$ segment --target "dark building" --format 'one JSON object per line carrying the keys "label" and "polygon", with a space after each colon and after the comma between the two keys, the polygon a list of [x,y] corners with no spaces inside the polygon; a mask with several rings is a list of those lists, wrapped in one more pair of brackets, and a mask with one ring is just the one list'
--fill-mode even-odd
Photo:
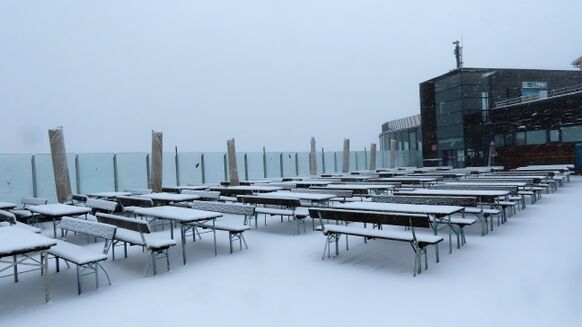
{"label": "dark building", "polygon": [[[426,161],[440,159],[442,164],[456,167],[488,165],[490,141],[495,141],[498,154],[494,164],[510,167],[536,163],[575,163],[575,142],[582,142],[582,71],[478,68],[459,68],[420,84],[420,107],[422,123],[422,144],[423,156]],[[573,135],[579,133],[581,137]]]}

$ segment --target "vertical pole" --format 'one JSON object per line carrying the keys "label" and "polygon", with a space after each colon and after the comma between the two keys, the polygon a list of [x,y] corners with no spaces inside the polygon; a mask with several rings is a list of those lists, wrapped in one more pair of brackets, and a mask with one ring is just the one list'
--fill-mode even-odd
{"label": "vertical pole", "polygon": [[114,185],[114,189],[116,193],[118,190],[118,169],[117,158],[117,154],[113,154],[113,169]]}
{"label": "vertical pole", "polygon": [[368,166],[368,159],[367,150],[365,146],[364,149],[364,164],[365,162],[364,170],[366,170]]}
{"label": "vertical pole", "polygon": [[298,153],[295,153],[295,170],[296,176],[299,176],[299,166],[298,157]]}
{"label": "vertical pole", "polygon": [[205,172],[205,168],[204,153],[202,153],[201,156],[200,160],[201,172],[202,180],[202,184],[205,184],[206,182]]}
{"label": "vertical pole", "polygon": [[248,169],[248,158],[247,153],[245,153],[243,159],[244,157],[244,168],[245,180],[247,181],[249,180]]}
{"label": "vertical pole", "polygon": [[147,187],[150,188],[151,188],[150,177],[151,173],[150,172],[150,157],[149,153],[146,153],[146,169]]}
{"label": "vertical pole", "polygon": [[266,150],[264,146],[263,149],[263,168],[264,178],[267,178],[267,167]]}
{"label": "vertical pole", "polygon": [[355,151],[355,170],[357,171],[359,170],[358,159],[358,153],[359,152]]}
{"label": "vertical pole", "polygon": [[224,181],[228,181],[228,176],[227,159],[227,154],[225,153],[223,157],[223,161],[224,175]]}
{"label": "vertical pole", "polygon": [[337,164],[337,152],[334,151],[334,172],[337,172],[338,169]]}
{"label": "vertical pole", "polygon": [[179,164],[179,160],[178,149],[176,145],[175,148],[175,167],[176,181],[176,185],[179,186],[181,185],[180,181]]}
{"label": "vertical pole", "polygon": [[38,197],[37,181],[36,166],[36,162],[35,155],[32,155],[31,160],[32,185],[33,191],[33,197]]}
{"label": "vertical pole", "polygon": [[284,174],[283,158],[283,154],[281,151],[280,156],[280,174],[281,178],[282,178]]}
{"label": "vertical pole", "polygon": [[80,169],[79,156],[77,153],[75,156],[75,170],[76,184],[76,188],[77,194],[81,194],[81,184]]}
{"label": "vertical pole", "polygon": [[325,152],[323,146],[321,150],[322,160],[322,173],[326,173],[326,169],[325,156]]}

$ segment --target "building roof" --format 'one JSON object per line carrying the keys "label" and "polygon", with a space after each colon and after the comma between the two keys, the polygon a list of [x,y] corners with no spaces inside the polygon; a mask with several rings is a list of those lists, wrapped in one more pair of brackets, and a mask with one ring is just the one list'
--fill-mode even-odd
{"label": "building roof", "polygon": [[[537,71],[558,72],[573,72],[575,73],[580,71],[574,70],[561,70],[539,69],[532,69],[510,68],[480,68],[472,67],[474,68],[465,67],[461,67],[463,68],[454,69],[448,72],[435,77],[425,81],[421,83],[431,83],[446,77],[457,74],[461,72],[477,72],[488,73],[498,71]],[[572,63],[574,66],[574,62],[582,63],[582,56]]]}
{"label": "building roof", "polygon": [[420,114],[416,114],[418,115],[411,116],[389,121],[383,124],[382,128],[382,132],[392,131],[399,130],[414,128],[421,126],[421,121]]}

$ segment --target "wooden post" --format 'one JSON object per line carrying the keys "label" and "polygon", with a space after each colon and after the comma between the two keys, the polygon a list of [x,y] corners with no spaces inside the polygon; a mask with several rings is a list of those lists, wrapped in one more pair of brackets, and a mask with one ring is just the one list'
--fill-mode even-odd
{"label": "wooden post", "polygon": [[349,172],[350,164],[350,140],[346,138],[345,140],[344,138],[343,153],[343,163],[342,172],[344,173]]}
{"label": "wooden post", "polygon": [[376,169],[376,164],[377,156],[376,158],[377,152],[376,147],[376,143],[371,143],[370,153],[370,157],[369,170],[371,171],[375,171]]}
{"label": "wooden post", "polygon": [[233,138],[228,140],[227,141],[228,166],[229,170],[230,184],[230,186],[236,186],[240,185],[236,158],[235,139]]}
{"label": "wooden post", "polygon": [[315,139],[316,138],[312,137],[310,143],[311,147],[310,152],[310,175],[313,175],[311,176],[317,175],[317,170],[316,151],[316,144]]}
{"label": "wooden post", "polygon": [[153,192],[162,192],[162,183],[163,175],[162,177],[163,167],[163,132],[152,131],[152,136],[151,171],[151,180],[150,184]]}
{"label": "wooden post", "polygon": [[59,127],[55,129],[49,129],[48,133],[49,135],[49,141],[51,150],[51,154],[58,202],[62,203],[71,199],[72,199],[72,194],[69,174],[64,139],[63,127]]}

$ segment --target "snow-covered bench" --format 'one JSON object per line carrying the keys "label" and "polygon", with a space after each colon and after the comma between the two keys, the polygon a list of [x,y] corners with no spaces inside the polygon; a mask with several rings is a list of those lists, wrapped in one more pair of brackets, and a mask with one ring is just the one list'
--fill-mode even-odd
{"label": "snow-covered bench", "polygon": [[[477,208],[477,198],[473,197],[450,197],[406,196],[376,195],[372,197],[372,202],[391,203],[413,204],[432,205],[442,205],[463,207],[471,213],[472,210],[475,215],[482,215],[483,218],[477,217],[482,222],[481,229],[483,234],[487,229],[487,220],[491,215],[500,214],[500,209]],[[457,236],[457,249],[462,244],[466,243],[464,228],[475,223],[475,219],[471,218],[459,217],[449,217],[444,221],[438,221],[431,217],[431,223],[436,224],[438,229],[438,224],[450,224],[450,227]]]}
{"label": "snow-covered bench", "polygon": [[303,208],[299,199],[291,198],[287,198],[263,197],[259,195],[237,195],[237,200],[242,203],[255,205],[255,224],[257,228],[257,218],[258,214],[265,214],[265,227],[266,225],[266,219],[267,215],[274,216],[281,216],[281,223],[283,220],[284,215],[289,218],[297,220],[297,233],[299,234],[300,230],[299,225],[302,225],[305,233],[305,218],[309,216],[308,208]]}
{"label": "snow-covered bench", "polygon": [[199,200],[206,201],[218,201],[221,193],[218,191],[210,191],[190,190],[184,190],[183,189],[182,194],[190,194],[197,195],[199,196]]}
{"label": "snow-covered bench", "polygon": [[9,210],[16,216],[17,220],[28,225],[32,224],[36,224],[40,223],[42,219],[42,215],[32,212],[28,210],[28,206],[42,205],[48,204],[48,200],[44,198],[31,197],[27,197],[22,199],[21,203],[21,207]]}
{"label": "snow-covered bench", "polygon": [[13,226],[32,232],[37,234],[41,233],[41,229],[38,228],[30,225],[19,222],[17,220],[16,216],[12,213],[4,210],[0,210],[0,227]]}
{"label": "snow-covered bench", "polygon": [[204,201],[193,201],[191,204],[191,208],[201,210],[229,214],[240,215],[244,216],[243,224],[241,225],[228,224],[220,221],[214,223],[214,226],[211,222],[197,223],[193,223],[194,226],[203,228],[204,229],[210,229],[214,228],[216,230],[225,231],[229,233],[229,239],[230,253],[233,254],[233,241],[238,240],[240,249],[242,250],[242,242],[248,250],[248,246],[244,237],[243,232],[250,229],[250,219],[255,215],[255,207],[251,205],[247,205],[235,203],[227,203]]}
{"label": "snow-covered bench", "polygon": [[336,195],[335,198],[330,199],[330,201],[342,202],[346,202],[361,201],[361,198],[353,198],[353,191],[349,190],[322,189],[300,188],[302,189],[294,189],[290,192],[305,193],[330,194]]}
{"label": "snow-covered bench", "polygon": [[[309,208],[310,216],[319,218],[320,226],[318,227],[326,237],[326,242],[322,258],[323,261],[327,250],[328,258],[330,255],[330,244],[335,242],[336,255],[339,255],[339,248],[338,243],[341,235],[345,235],[360,236],[366,239],[382,239],[409,243],[412,247],[415,253],[414,276],[422,271],[422,265],[421,261],[423,254],[425,259],[425,269],[428,269],[427,250],[427,246],[434,245],[437,250],[437,255],[436,259],[438,263],[438,245],[443,239],[442,237],[425,233],[416,233],[415,228],[431,228],[431,223],[427,215],[423,215],[366,211],[323,208]],[[378,226],[387,225],[410,227],[410,230],[393,230],[373,229],[350,225],[323,224],[323,220],[333,220],[347,222],[367,223]]]}
{"label": "snow-covered bench", "polygon": [[103,213],[113,213],[118,212],[122,210],[122,208],[117,202],[113,201],[92,198],[88,198],[84,206],[90,208],[93,214],[100,212]]}
{"label": "snow-covered bench", "polygon": [[133,214],[136,209],[146,207],[153,207],[154,205],[152,199],[142,197],[138,196],[118,196],[117,199],[118,204],[122,207],[122,211],[128,213]]}
{"label": "snow-covered bench", "polygon": [[99,268],[106,274],[109,285],[112,285],[108,274],[99,262],[107,260],[107,254],[110,248],[116,233],[116,227],[114,226],[87,220],[77,218],[63,217],[57,227],[64,231],[65,239],[69,231],[84,234],[95,237],[102,238],[105,240],[102,252],[90,249],[62,240],[57,240],[57,244],[49,249],[48,253],[56,259],[56,271],[60,271],[59,259],[63,259],[67,264],[72,263],[76,265],[77,285],[79,295],[82,291],[82,282],[81,277],[93,274],[95,277],[96,288],[99,288]]}
{"label": "snow-covered bench", "polygon": [[115,260],[115,247],[119,242],[123,242],[124,248],[124,255],[127,259],[127,244],[140,246],[150,251],[150,259],[144,272],[144,276],[146,275],[151,261],[153,270],[153,275],[157,274],[156,261],[165,258],[168,272],[170,268],[168,249],[172,246],[176,245],[176,241],[162,236],[152,234],[149,225],[146,221],[111,214],[97,213],[96,216],[99,222],[116,226],[117,230],[113,243],[112,252],[112,259]]}

